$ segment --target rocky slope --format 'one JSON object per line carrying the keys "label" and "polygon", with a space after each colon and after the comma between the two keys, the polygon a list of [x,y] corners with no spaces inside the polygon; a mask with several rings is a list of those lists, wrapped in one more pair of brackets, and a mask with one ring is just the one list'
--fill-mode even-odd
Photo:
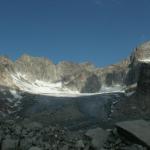
{"label": "rocky slope", "polygon": [[[87,130],[88,129],[77,131],[70,131],[65,128],[62,128],[58,126],[46,126],[46,127],[41,124],[37,122],[27,122],[27,121],[22,124],[17,123],[12,120],[9,120],[1,122],[0,127],[0,149],[3,150],[60,150],[149,150],[149,140],[150,136],[149,132],[144,132],[150,129],[150,123],[143,120],[139,120],[126,122],[121,122],[117,123],[115,128],[107,130],[105,130],[99,127]],[[133,127],[136,126],[136,128]],[[131,139],[132,136],[132,141]]]}
{"label": "rocky slope", "polygon": [[23,55],[23,56],[14,62],[13,62],[7,58],[3,57],[0,58],[0,73],[1,71],[0,84],[2,86],[7,86],[7,87],[19,89],[24,91],[28,88],[28,92],[31,91],[31,85],[34,85],[36,89],[40,86],[47,87],[50,93],[56,92],[50,88],[54,87],[57,91],[58,89],[61,91],[65,92],[65,91],[69,93],[69,91],[73,93],[95,93],[100,91],[102,86],[103,87],[109,87],[117,85],[119,85],[123,86],[124,84],[124,80],[127,73],[128,67],[128,61],[123,61],[122,63],[115,65],[108,66],[107,68],[97,68],[93,65],[89,63],[77,64],[71,62],[67,62],[63,61],[58,64],[53,64],[52,62],[45,58],[33,57],[27,55]]}
{"label": "rocky slope", "polygon": [[[8,59],[4,57],[0,57],[1,72],[1,76],[0,81],[1,85],[5,85],[12,88],[16,88],[17,87],[23,90],[23,88],[20,88],[15,79],[19,80],[23,83],[24,82],[32,85],[33,83],[37,84],[38,80],[40,84],[49,83],[49,85],[53,84],[54,86],[60,84],[60,88],[65,89],[65,88],[71,91],[81,93],[79,92],[86,93],[97,92],[100,90],[101,84],[98,78],[98,77],[93,70],[94,70],[93,66],[91,66],[88,64],[77,64],[70,62],[60,62],[60,63],[56,65],[52,63],[52,62],[45,58],[33,57],[26,55],[24,55],[15,62],[13,62]],[[46,85],[42,85],[44,86],[48,86],[48,84]],[[49,90],[51,90],[50,87]]]}

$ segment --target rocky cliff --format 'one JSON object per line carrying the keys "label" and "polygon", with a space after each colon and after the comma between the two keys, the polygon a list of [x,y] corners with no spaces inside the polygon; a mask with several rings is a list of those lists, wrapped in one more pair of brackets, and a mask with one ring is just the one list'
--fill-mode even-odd
{"label": "rocky cliff", "polygon": [[145,63],[149,64],[150,60],[150,42],[148,42],[141,44],[141,45],[134,49],[134,50],[130,57],[130,63],[128,68],[128,70],[129,68],[128,73],[126,77],[125,83],[128,85],[130,85],[138,82],[140,71],[142,67],[141,68],[141,64]]}
{"label": "rocky cliff", "polygon": [[[51,61],[46,58],[34,57],[27,55],[23,55],[23,56],[14,62],[4,57],[0,57],[0,63],[1,73],[0,84],[6,86],[16,88],[23,90],[23,88],[21,89],[20,85],[24,83],[25,84],[36,84],[37,86],[37,81],[43,82],[51,84],[56,84],[60,83],[61,85],[62,90],[65,89],[81,93],[92,93],[99,92],[102,86],[106,84],[106,86],[111,86],[114,84],[123,84],[123,80],[122,77],[125,74],[126,70],[124,66],[116,65],[101,69],[96,68],[95,66],[89,63],[77,64],[72,62],[68,62],[64,61],[57,64],[53,64]],[[20,79],[20,84],[19,82]]]}
{"label": "rocky cliff", "polygon": [[50,92],[54,93],[58,90],[63,93],[63,92],[68,93],[68,92],[75,93],[95,93],[101,91],[102,88],[107,88],[112,87],[112,88],[118,85],[122,87],[130,86],[138,82],[141,65],[143,63],[150,63],[150,42],[147,42],[135,48],[135,49],[129,58],[124,60],[120,63],[108,66],[104,68],[96,68],[93,64],[89,63],[83,63],[79,64],[71,62],[63,61],[57,64],[55,64],[47,58],[41,57],[34,57],[27,55],[22,56],[14,62],[4,57],[0,57],[0,85],[27,91],[32,91],[31,85],[36,89],[43,87],[46,88],[46,93]]}

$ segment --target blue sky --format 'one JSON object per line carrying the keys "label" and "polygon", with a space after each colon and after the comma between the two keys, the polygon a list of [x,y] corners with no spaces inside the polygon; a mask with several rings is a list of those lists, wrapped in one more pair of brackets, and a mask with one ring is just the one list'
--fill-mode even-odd
{"label": "blue sky", "polygon": [[35,56],[43,56],[47,57],[56,63],[62,60],[68,60],[76,62],[81,62],[88,61],[93,63],[98,66],[105,66],[119,61],[127,57],[135,46],[145,41],[150,40],[150,0],[0,0],[0,55],[7,55],[13,59],[17,58],[21,55],[25,53]]}

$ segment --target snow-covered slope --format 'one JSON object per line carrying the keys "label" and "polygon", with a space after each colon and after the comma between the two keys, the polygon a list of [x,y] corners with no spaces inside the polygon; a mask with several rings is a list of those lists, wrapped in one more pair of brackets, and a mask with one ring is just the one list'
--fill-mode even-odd
{"label": "snow-covered slope", "polygon": [[120,92],[124,92],[123,87],[119,85],[118,85],[111,87],[103,87],[99,92],[95,93],[80,93],[80,91],[78,91],[72,90],[68,88],[63,86],[62,82],[55,82],[55,83],[38,80],[36,80],[33,82],[29,81],[27,76],[24,74],[18,73],[10,75],[12,78],[14,83],[19,89],[20,90],[24,92],[35,94],[44,95],[54,96],[61,97],[76,97],[81,96],[96,95],[104,93]]}
{"label": "snow-covered slope", "polygon": [[150,63],[150,58],[145,58],[147,59],[140,59],[137,61],[144,63]]}

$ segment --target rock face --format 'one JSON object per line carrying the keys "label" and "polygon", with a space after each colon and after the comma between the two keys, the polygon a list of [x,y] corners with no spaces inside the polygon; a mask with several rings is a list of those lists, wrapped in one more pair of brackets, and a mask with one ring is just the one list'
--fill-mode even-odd
{"label": "rock face", "polygon": [[67,62],[63,61],[56,65],[46,58],[34,57],[28,55],[24,55],[15,62],[13,62],[8,59],[4,57],[0,57],[0,70],[1,74],[0,79],[0,85],[7,85],[11,87],[15,87],[16,84],[13,82],[12,75],[18,78],[19,75],[20,80],[22,80],[32,84],[36,82],[37,81],[47,82],[55,84],[60,82],[62,84],[62,88],[67,88],[71,90],[76,91],[88,93],[98,92],[99,91],[101,87],[101,83],[98,77],[94,72],[95,68],[94,66],[88,63],[82,64],[76,64],[72,62]]}
{"label": "rock face", "polygon": [[104,85],[109,87],[110,86],[116,85],[116,84],[120,85],[124,85],[125,83],[125,79],[128,72],[128,68],[130,61],[127,59],[125,60],[120,63],[113,65],[111,65],[105,68],[100,68],[96,70],[96,74],[98,75],[101,80],[103,84]]}
{"label": "rock face", "polygon": [[13,83],[11,76],[10,78],[10,73],[8,72],[9,68],[10,70],[13,63],[12,61],[5,57],[2,57],[1,55],[0,60],[0,85],[3,86],[12,86],[12,81]]}
{"label": "rock face", "polygon": [[27,55],[23,55],[22,57],[17,60],[14,64],[14,68],[15,72],[19,72],[23,74],[24,75],[28,76],[29,81],[32,80],[30,81],[39,80],[44,80],[49,81],[47,80],[53,81],[57,80],[56,71],[56,67],[51,61],[46,58],[34,57]]}
{"label": "rock face", "polygon": [[135,62],[133,63],[136,63],[140,61],[149,61],[150,57],[150,41],[146,42],[140,45],[140,46],[135,49],[131,56],[131,60]]}
{"label": "rock face", "polygon": [[140,67],[139,77],[138,82],[138,91],[141,93],[146,94],[150,94],[150,64],[146,63],[142,63]]}
{"label": "rock face", "polygon": [[143,63],[149,63],[150,61],[150,42],[147,42],[143,44],[136,48],[135,49],[131,55],[130,58],[129,70],[127,75],[126,77],[126,81],[125,81],[127,85],[133,84],[138,82],[139,76],[141,65]]}

